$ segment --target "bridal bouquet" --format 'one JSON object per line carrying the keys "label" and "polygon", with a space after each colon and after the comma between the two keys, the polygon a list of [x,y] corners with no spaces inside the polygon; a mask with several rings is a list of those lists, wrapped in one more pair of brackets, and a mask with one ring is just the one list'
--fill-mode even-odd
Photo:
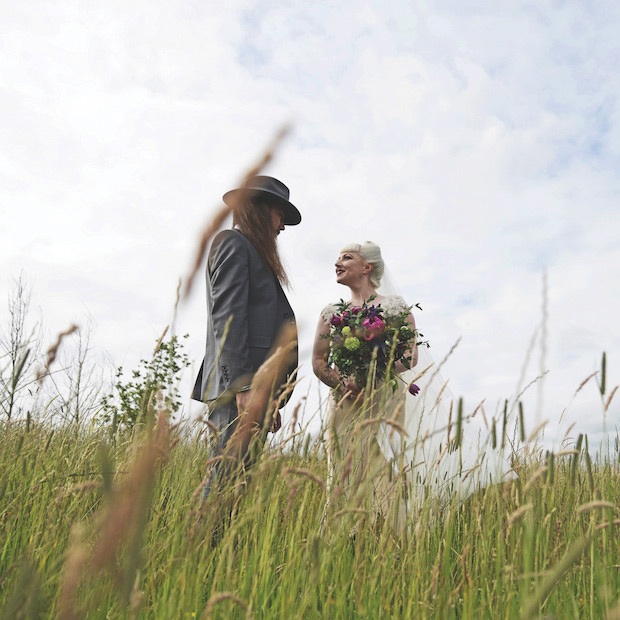
{"label": "bridal bouquet", "polygon": [[[343,378],[353,379],[358,386],[365,387],[373,364],[375,380],[393,379],[393,367],[399,360],[406,368],[410,368],[411,358],[409,352],[416,343],[416,330],[412,329],[406,319],[409,313],[409,308],[396,315],[385,316],[381,305],[369,305],[365,303],[359,308],[341,300],[336,306],[337,311],[332,316],[330,322],[330,333],[326,336],[330,342],[329,362],[335,366]],[[390,376],[386,377],[390,365]]]}

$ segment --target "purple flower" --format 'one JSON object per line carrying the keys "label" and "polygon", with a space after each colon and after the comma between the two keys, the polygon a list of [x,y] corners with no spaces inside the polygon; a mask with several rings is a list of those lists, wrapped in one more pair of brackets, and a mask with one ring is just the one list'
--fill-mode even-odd
{"label": "purple flower", "polygon": [[420,392],[420,388],[414,383],[411,383],[409,386],[408,390],[411,395],[415,396]]}
{"label": "purple flower", "polygon": [[359,313],[361,308],[359,307],[354,307],[351,309],[351,313],[354,315],[358,314]]}
{"label": "purple flower", "polygon": [[339,327],[343,325],[343,321],[342,317],[336,314],[332,316],[331,321],[331,325],[336,326],[334,327]]}

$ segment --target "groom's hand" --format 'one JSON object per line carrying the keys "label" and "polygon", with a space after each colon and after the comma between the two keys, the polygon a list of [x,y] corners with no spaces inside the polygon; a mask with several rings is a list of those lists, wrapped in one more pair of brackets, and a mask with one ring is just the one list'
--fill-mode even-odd
{"label": "groom's hand", "polygon": [[272,433],[275,433],[279,431],[282,425],[281,416],[280,412],[278,411],[276,415],[274,416],[272,424],[271,429],[270,429]]}
{"label": "groom's hand", "polygon": [[[248,408],[252,394],[252,390],[248,390],[239,392],[235,395],[236,399],[237,410],[239,414],[240,414],[248,410]],[[282,425],[280,412],[279,411],[273,419],[271,427],[269,429],[271,432],[275,433],[280,430]]]}
{"label": "groom's hand", "polygon": [[248,390],[239,392],[235,395],[238,414],[240,414],[248,409],[249,402],[252,394],[251,390]]}

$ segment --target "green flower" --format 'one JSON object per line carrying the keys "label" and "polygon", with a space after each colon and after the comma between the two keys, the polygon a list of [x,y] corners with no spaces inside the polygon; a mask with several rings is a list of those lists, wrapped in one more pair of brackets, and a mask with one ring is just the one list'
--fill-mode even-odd
{"label": "green flower", "polygon": [[360,345],[360,340],[356,337],[347,337],[344,344],[347,349],[351,351],[354,351],[358,349]]}
{"label": "green flower", "polygon": [[346,337],[351,335],[351,329],[349,326],[345,326],[342,330],[342,335]]}

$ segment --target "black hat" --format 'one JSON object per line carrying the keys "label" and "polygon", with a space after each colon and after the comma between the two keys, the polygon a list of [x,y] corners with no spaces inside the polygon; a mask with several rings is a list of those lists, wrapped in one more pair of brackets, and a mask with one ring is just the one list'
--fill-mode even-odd
{"label": "black hat", "polygon": [[233,189],[225,193],[223,197],[224,202],[229,206],[233,207],[235,203],[234,197],[238,197],[239,194],[244,194],[252,200],[262,200],[270,205],[281,207],[284,213],[284,224],[290,226],[299,224],[301,221],[301,215],[297,208],[288,200],[290,193],[288,187],[278,180],[272,177],[266,176],[255,176],[249,178],[242,188]]}

